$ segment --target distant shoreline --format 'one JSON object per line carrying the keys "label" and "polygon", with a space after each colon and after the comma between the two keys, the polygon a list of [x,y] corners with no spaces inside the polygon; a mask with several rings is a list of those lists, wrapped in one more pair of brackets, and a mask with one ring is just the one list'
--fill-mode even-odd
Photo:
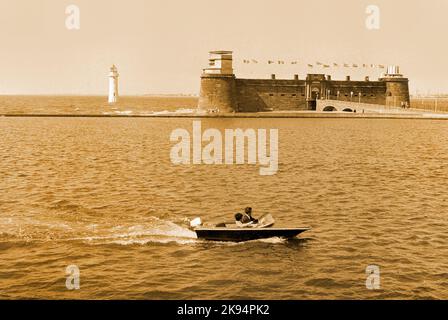
{"label": "distant shoreline", "polygon": [[264,119],[275,118],[292,119],[297,118],[320,119],[324,118],[335,119],[409,119],[434,120],[448,120],[448,114],[434,114],[430,113],[412,114],[405,114],[383,113],[385,114],[373,113],[358,114],[350,113],[340,113],[294,112],[262,112],[258,113],[234,113],[212,114],[173,113],[155,114],[0,114],[0,118],[193,118],[213,118],[218,119],[222,118],[249,119]]}
{"label": "distant shoreline", "polygon": [[[3,97],[63,97],[72,97],[103,98],[107,104],[107,96],[100,94],[0,94],[0,98]],[[125,94],[120,95],[121,98],[131,98],[158,97],[177,98],[175,97],[182,98],[194,98],[198,99],[200,95],[194,94],[165,94],[130,94],[129,95]]]}

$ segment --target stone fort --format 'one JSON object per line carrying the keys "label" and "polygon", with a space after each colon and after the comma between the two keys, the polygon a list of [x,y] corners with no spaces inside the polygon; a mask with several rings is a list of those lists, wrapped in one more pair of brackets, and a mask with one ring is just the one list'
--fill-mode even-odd
{"label": "stone fort", "polygon": [[330,75],[320,74],[308,74],[305,79],[299,79],[298,74],[291,79],[276,79],[276,75],[271,75],[271,79],[244,79],[236,78],[233,69],[233,60],[232,51],[210,51],[209,56],[209,66],[203,70],[201,77],[201,86],[198,107],[204,110],[219,110],[219,112],[255,112],[278,111],[298,111],[315,110],[318,100],[335,100],[400,108],[405,106],[410,107],[409,80],[401,75],[398,66],[387,67],[387,72],[376,81],[371,81],[368,76],[362,81],[354,81],[348,76],[343,80],[333,80]]}

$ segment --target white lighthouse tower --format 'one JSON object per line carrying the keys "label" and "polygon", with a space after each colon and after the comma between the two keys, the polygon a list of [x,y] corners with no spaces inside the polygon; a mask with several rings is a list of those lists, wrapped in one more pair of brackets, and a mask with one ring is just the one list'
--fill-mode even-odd
{"label": "white lighthouse tower", "polygon": [[109,78],[109,96],[108,100],[109,104],[115,104],[118,100],[118,80],[119,76],[117,68],[114,64],[110,69]]}

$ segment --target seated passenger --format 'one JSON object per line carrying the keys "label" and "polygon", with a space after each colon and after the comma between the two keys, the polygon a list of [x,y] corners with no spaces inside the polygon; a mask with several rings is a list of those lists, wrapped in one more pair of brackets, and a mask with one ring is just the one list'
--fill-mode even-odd
{"label": "seated passenger", "polygon": [[250,221],[254,223],[255,224],[257,224],[259,222],[258,219],[253,218],[252,215],[252,208],[250,207],[246,207],[245,210],[245,214],[249,217]]}
{"label": "seated passenger", "polygon": [[236,224],[239,226],[244,226],[249,225],[253,223],[249,216],[246,214],[236,213],[235,216]]}

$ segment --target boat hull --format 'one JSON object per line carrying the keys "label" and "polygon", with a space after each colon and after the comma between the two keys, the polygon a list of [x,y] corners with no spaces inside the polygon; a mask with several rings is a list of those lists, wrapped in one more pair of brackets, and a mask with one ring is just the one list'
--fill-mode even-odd
{"label": "boat hull", "polygon": [[199,239],[203,239],[213,241],[221,241],[240,242],[261,239],[273,238],[275,237],[284,238],[288,239],[296,237],[300,234],[304,232],[309,230],[309,228],[231,228],[233,229],[225,228],[196,228],[195,231]]}

